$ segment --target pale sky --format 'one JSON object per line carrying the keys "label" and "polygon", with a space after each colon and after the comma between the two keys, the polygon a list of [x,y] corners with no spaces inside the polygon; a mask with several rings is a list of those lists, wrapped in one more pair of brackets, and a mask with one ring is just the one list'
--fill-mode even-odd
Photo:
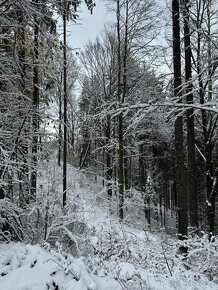
{"label": "pale sky", "polygon": [[77,24],[68,23],[68,42],[72,48],[75,48],[82,49],[84,44],[89,40],[94,40],[101,32],[105,23],[110,22],[110,21],[113,17],[111,13],[108,13],[105,4],[105,0],[95,0],[96,5],[93,10],[93,14],[91,15],[90,11],[89,11],[84,3],[83,2],[78,11],[79,17],[78,21],[77,19]]}

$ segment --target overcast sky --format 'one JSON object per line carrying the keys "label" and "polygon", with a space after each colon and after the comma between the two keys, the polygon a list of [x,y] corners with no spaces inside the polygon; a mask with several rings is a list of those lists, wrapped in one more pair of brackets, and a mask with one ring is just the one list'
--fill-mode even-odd
{"label": "overcast sky", "polygon": [[[88,10],[86,5],[83,1],[78,10],[77,13],[79,16],[76,23],[68,22],[67,28],[68,34],[68,43],[70,47],[77,50],[82,49],[85,44],[90,40],[95,40],[96,36],[100,34],[103,28],[104,24],[112,22],[116,17],[115,13],[109,12],[106,6],[107,0],[95,0],[96,5],[93,10],[92,16],[89,10]],[[62,31],[62,21],[60,16],[58,20],[59,26],[60,31]],[[160,6],[165,5],[165,0],[160,0],[159,3]]]}
{"label": "overcast sky", "polygon": [[77,24],[68,23],[68,42],[72,48],[79,48],[77,49],[83,48],[83,45],[89,40],[93,40],[95,39],[97,35],[99,35],[102,30],[105,23],[110,22],[110,20],[113,16],[109,13],[107,11],[105,4],[105,0],[95,0],[96,5],[94,8],[92,16],[90,12],[84,3],[80,6],[78,13],[79,15],[79,19],[77,20]]}

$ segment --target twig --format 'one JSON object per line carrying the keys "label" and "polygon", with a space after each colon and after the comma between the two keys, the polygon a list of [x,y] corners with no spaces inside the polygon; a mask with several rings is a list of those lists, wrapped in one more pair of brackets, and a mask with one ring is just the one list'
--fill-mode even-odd
{"label": "twig", "polygon": [[171,272],[167,258],[165,254],[165,251],[163,247],[163,246],[162,242],[161,245],[163,252],[164,257],[166,264],[171,276],[172,276],[172,272]]}

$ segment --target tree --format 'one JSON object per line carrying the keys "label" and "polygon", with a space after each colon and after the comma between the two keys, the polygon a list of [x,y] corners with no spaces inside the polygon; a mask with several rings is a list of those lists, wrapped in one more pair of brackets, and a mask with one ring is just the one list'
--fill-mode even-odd
{"label": "tree", "polygon": [[[185,239],[187,236],[188,219],[187,198],[186,183],[184,159],[183,133],[183,118],[181,114],[176,116],[175,127],[175,151],[176,173],[176,188],[177,192],[178,212],[178,231],[180,239]],[[172,0],[172,8],[173,30],[173,55],[174,77],[174,96],[180,98],[181,94],[181,53],[180,44],[181,46],[180,37],[180,15],[179,0]]]}
{"label": "tree", "polygon": [[[122,220],[124,217],[124,150],[123,129],[123,115],[121,112],[118,117],[118,130],[117,128],[118,134],[118,176],[119,198],[119,218]],[[121,7],[120,0],[117,0],[117,6],[116,10],[117,20],[116,26],[117,34],[117,40],[118,44],[117,49],[117,62],[118,66],[117,79],[117,97],[118,105],[120,106],[123,104],[125,95],[122,96],[121,85],[122,70],[121,49],[121,31],[120,27],[121,11]],[[127,47],[127,43],[124,43],[125,48],[125,52],[126,54]],[[124,58],[125,61],[124,66],[126,70],[126,55]],[[124,76],[124,80],[126,80],[126,76]],[[125,90],[126,88],[126,83],[125,85]],[[126,37],[125,40],[126,42]]]}
{"label": "tree", "polygon": [[[192,107],[191,109],[187,110],[187,158],[188,188],[189,208],[190,222],[190,226],[198,230],[198,194],[196,184],[196,171],[195,148],[195,143],[194,120],[194,111]],[[182,8],[184,23],[184,39],[185,61],[185,89],[186,101],[189,105],[193,103],[192,65],[192,56],[190,36],[190,31],[189,24],[190,26],[189,7],[189,0],[184,0],[186,1],[182,1]]]}
{"label": "tree", "polygon": [[63,16],[62,14],[63,20],[63,88],[63,94],[64,92],[63,101],[63,114],[64,132],[63,141],[64,145],[63,152],[63,207],[66,206],[66,202],[67,184],[67,52],[66,54],[67,50],[66,30],[67,12],[67,5],[66,7],[67,2],[65,1],[64,0],[63,7]]}
{"label": "tree", "polygon": [[[102,38],[97,38],[95,42],[90,42],[85,46],[85,50],[81,54],[81,59],[86,72],[84,77],[82,90],[80,100],[80,119],[84,121],[80,123],[82,139],[81,162],[83,167],[94,166],[96,171],[96,165],[101,163],[103,171],[98,172],[107,178],[107,192],[111,189],[112,181],[112,175],[109,180],[107,173],[109,168],[115,179],[116,177],[116,171],[114,165],[117,157],[114,153],[118,144],[116,135],[117,129],[117,117],[119,110],[117,103],[117,47],[118,43],[113,30],[107,30],[102,34]],[[140,170],[140,180],[144,179],[143,194],[145,195],[145,189],[147,181],[146,174],[149,169],[145,167],[146,162],[150,167],[151,161],[147,161],[152,147],[152,142],[156,143],[158,138],[163,138],[154,131],[160,132],[160,128],[156,128],[157,119],[160,113],[156,109],[156,114],[147,114],[141,110],[135,112],[126,110],[125,112],[123,122],[125,141],[124,148],[125,156],[123,168],[124,170],[125,193],[128,199],[131,194],[132,187],[136,188],[139,183],[139,172]],[[124,105],[130,106],[139,104],[145,102],[154,102],[163,98],[162,83],[155,74],[155,72],[146,66],[146,62],[142,62],[139,58],[128,54],[127,71],[127,93]],[[142,148],[143,145],[144,157],[139,157],[138,147]],[[110,141],[107,130],[108,120],[110,120]],[[90,162],[91,156],[95,157],[96,164]],[[110,167],[108,166],[107,157],[110,157]],[[139,170],[138,158],[141,160]],[[129,208],[125,203],[125,208]],[[141,172],[144,167],[144,173]]]}
{"label": "tree", "polygon": [[[32,162],[31,183],[31,199],[35,199],[36,194],[37,178],[37,161],[38,141],[39,119],[39,71],[38,67],[39,57],[39,20],[37,15],[34,15],[34,45],[33,49],[34,53],[33,79],[33,108],[32,125],[33,129],[32,152]],[[35,5],[37,6],[40,4],[38,0],[35,0]]]}
{"label": "tree", "polygon": [[[83,110],[92,114],[97,109],[98,114],[94,122],[95,123],[98,119],[99,114],[102,119],[104,114],[107,114],[103,122],[106,126],[105,131],[101,136],[105,136],[105,140],[102,140],[101,145],[104,144],[101,162],[106,170],[106,175],[108,187],[107,191],[109,198],[111,194],[110,187],[110,181],[113,173],[115,178],[116,171],[113,165],[116,161],[112,159],[114,148],[112,150],[112,143],[110,139],[116,136],[117,156],[117,172],[119,195],[119,217],[123,219],[124,195],[130,190],[131,178],[136,175],[131,166],[133,159],[132,150],[135,150],[135,143],[129,133],[128,126],[131,127],[131,117],[135,114],[129,113],[124,114],[119,110],[126,105],[135,104],[140,101],[138,95],[145,95],[143,91],[145,88],[142,84],[139,90],[137,86],[143,83],[142,79],[148,77],[153,74],[148,71],[146,75],[147,66],[143,71],[143,62],[138,59],[142,57],[142,52],[149,51],[151,42],[155,34],[152,30],[155,16],[157,16],[154,7],[154,3],[150,1],[143,2],[137,1],[114,1],[116,8],[118,18],[115,24],[116,37],[111,33],[101,40],[97,40],[94,44],[90,44],[86,47],[85,52],[82,56],[82,61],[88,73],[89,82],[86,78],[83,84],[82,98]],[[95,132],[90,133],[90,126],[86,118],[86,123],[89,127],[88,131],[90,135],[86,140],[89,138],[94,139]],[[150,88],[148,83],[144,82],[149,88],[146,96],[151,95],[153,90],[151,81]],[[113,118],[113,111],[117,109],[118,113]],[[84,149],[81,152],[92,152]],[[110,43],[108,51],[106,43]],[[98,128],[102,129],[101,125],[98,124]],[[100,113],[103,106],[103,114]],[[89,144],[93,142],[86,142]],[[88,105],[90,104],[92,109]]]}
{"label": "tree", "polygon": [[[64,88],[63,105],[63,116],[64,128],[63,141],[64,145],[63,152],[63,208],[66,204],[67,182],[67,138],[68,134],[67,129],[67,104],[68,100],[67,91],[67,37],[66,33],[67,22],[67,18],[71,16],[74,20],[76,18],[75,11],[76,13],[77,7],[80,4],[78,0],[73,1],[69,1],[63,0],[63,4],[61,1],[61,6],[63,22],[63,57],[64,61],[63,68],[63,83]],[[94,5],[92,1],[93,0],[88,0],[90,1],[85,1],[89,10],[90,10],[92,14],[93,5]],[[71,11],[71,6],[73,6],[73,14]]]}
{"label": "tree", "polygon": [[[121,107],[125,103],[128,96],[128,66],[132,55],[139,54],[149,50],[149,43],[153,40],[155,35],[154,30],[155,24],[154,26],[153,20],[157,15],[155,8],[156,3],[148,0],[147,2],[127,0],[123,1],[116,0],[116,15],[117,17],[116,22],[117,40],[118,44],[117,49],[117,61],[118,65],[117,82],[117,96],[118,106]],[[121,112],[118,117],[118,127],[117,131],[118,139],[118,174],[119,196],[119,215],[122,220],[124,216],[123,210],[124,204],[124,192],[125,188],[124,167],[125,154],[124,145],[124,127],[123,113]]]}
{"label": "tree", "polygon": [[[191,41],[192,52],[193,83],[193,87],[196,92],[199,99],[196,101],[202,105],[207,102],[211,102],[214,98],[214,92],[216,89],[217,65],[217,52],[216,54],[217,46],[217,35],[214,29],[217,23],[217,13],[216,2],[199,0],[192,3],[189,9],[191,10],[189,22],[192,28]],[[201,218],[207,220],[207,231],[210,237],[213,235],[215,228],[215,197],[217,194],[217,185],[214,181],[216,178],[216,170],[217,166],[216,159],[216,154],[214,150],[216,141],[215,133],[217,126],[217,115],[208,111],[202,109],[200,114],[196,114],[197,118],[201,120],[199,129],[200,129],[203,135],[198,137],[200,145],[198,148],[201,154],[200,159],[203,155],[203,160],[202,164],[204,173],[204,187],[206,183],[206,196],[202,193],[204,199],[203,204],[201,200],[201,208],[206,209],[207,213],[207,217],[205,217],[203,212],[201,209]]]}
{"label": "tree", "polygon": [[[101,159],[101,163],[105,168],[105,174],[108,198],[111,199],[112,193],[112,184],[111,184],[113,172],[112,165],[113,160],[112,155],[114,148],[112,141],[113,135],[113,126],[110,114],[106,115],[103,120],[101,115],[95,115],[100,113],[103,108],[106,109],[110,107],[115,102],[117,66],[116,55],[117,42],[115,37],[113,28],[105,28],[101,38],[96,38],[96,42],[90,42],[86,45],[84,50],[81,54],[81,60],[85,70],[85,74],[83,82],[83,88],[81,96],[80,107],[81,111],[85,111],[89,116],[94,114],[95,117],[91,117],[94,130],[97,134],[91,134],[93,140],[86,141],[85,135],[85,131],[90,131],[90,121],[84,121],[87,128],[84,132],[84,140],[87,144],[82,151],[82,156],[86,152],[85,148],[88,148],[90,143],[93,150],[97,152],[102,150],[104,153],[102,159],[105,159],[105,164]],[[95,161],[100,162],[99,158],[96,155]]]}

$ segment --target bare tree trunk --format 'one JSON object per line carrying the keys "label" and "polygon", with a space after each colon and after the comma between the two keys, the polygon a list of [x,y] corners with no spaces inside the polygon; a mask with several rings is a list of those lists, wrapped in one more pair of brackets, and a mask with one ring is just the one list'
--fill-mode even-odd
{"label": "bare tree trunk", "polygon": [[[32,161],[31,182],[31,199],[35,199],[36,195],[37,177],[37,162],[38,140],[39,118],[39,87],[38,89],[39,81],[38,61],[39,59],[39,23],[36,15],[34,18],[35,23],[34,26],[34,58],[33,79],[33,111],[32,122],[33,130],[32,151]],[[35,3],[38,4],[38,0],[35,0]]]}
{"label": "bare tree trunk", "polygon": [[124,165],[123,142],[123,118],[122,114],[120,114],[118,120],[118,140],[119,144],[118,151],[118,175],[119,193],[119,218],[122,220],[124,217]]}
{"label": "bare tree trunk", "polygon": [[106,146],[107,144],[108,148],[106,148],[106,169],[107,187],[107,194],[109,199],[111,199],[112,195],[112,183],[111,183],[113,171],[112,169],[111,156],[110,142],[111,134],[111,122],[109,114],[107,117],[106,132]]}
{"label": "bare tree trunk", "polygon": [[[178,200],[178,228],[179,238],[182,239],[186,238],[187,234],[188,220],[187,197],[186,187],[185,172],[184,158],[183,135],[183,116],[177,116],[175,123],[175,151],[176,173],[176,185]],[[180,36],[180,24],[179,20],[180,16],[179,0],[172,0],[172,7],[173,29],[173,54],[174,76],[174,93],[176,97],[180,97],[181,85],[181,59]]]}
{"label": "bare tree trunk", "polygon": [[131,181],[130,179],[131,165],[129,161],[131,159],[128,156],[128,151],[126,150],[124,150],[124,175],[125,185],[125,189],[127,192],[130,188],[130,181]]}
{"label": "bare tree trunk", "polygon": [[[34,161],[31,156],[31,160],[33,164],[30,168],[28,161],[27,163],[26,156],[28,155],[28,151],[29,145],[22,143],[23,161],[23,165],[18,169],[19,181],[19,193],[20,197],[22,196],[19,201],[22,206],[26,206],[30,199],[31,191],[31,171],[34,170],[33,167],[36,169],[34,165]],[[17,30],[18,32],[18,41],[19,45],[18,54],[20,74],[21,78],[20,83],[20,90],[24,95],[27,87],[26,73],[27,75],[26,64],[26,51],[25,32],[25,28],[23,27],[24,23],[24,17],[22,9],[18,9],[17,14],[17,19],[19,19],[19,26]],[[33,110],[32,113],[34,118],[34,111],[35,109],[33,105],[34,101],[33,102],[34,97],[32,97],[32,106]],[[21,126],[20,133],[23,127],[23,126],[26,121],[27,117],[24,117],[24,121]],[[35,91],[34,82],[34,78],[33,81],[33,96]],[[15,150],[16,160],[17,158],[17,150]],[[35,48],[35,39],[34,37],[34,50]],[[34,27],[34,33],[36,30]],[[17,143],[19,139],[17,139],[16,142]],[[33,138],[32,140],[32,146],[33,144]],[[30,180],[28,179],[30,174]],[[22,113],[19,114],[22,116]],[[34,58],[34,62],[36,62],[35,60]],[[35,193],[32,194],[35,195]],[[35,54],[35,49],[34,52]],[[34,69],[33,72],[34,74]],[[26,132],[27,134],[27,129]],[[34,183],[33,186],[34,188]]]}
{"label": "bare tree trunk", "polygon": [[[214,233],[215,227],[215,198],[214,194],[217,190],[213,190],[214,186],[214,180],[216,180],[216,177],[214,177],[215,172],[214,171],[212,159],[212,152],[213,148],[212,143],[212,138],[215,127],[216,128],[217,118],[212,125],[212,117],[211,113],[206,111],[202,109],[201,112],[203,132],[204,144],[205,151],[206,175],[206,187],[207,191],[206,196],[207,222],[207,231],[209,235],[209,240]],[[211,56],[211,46],[210,33],[211,25],[210,21],[211,13],[210,9],[211,1],[208,1],[206,7],[207,11],[207,15],[208,37],[208,80],[206,84],[203,83],[202,71],[201,62],[201,35],[202,15],[200,15],[200,8],[198,12],[197,25],[198,36],[197,39],[197,66],[198,80],[200,103],[205,104],[205,89],[208,84],[208,101],[210,101],[212,97],[212,80],[211,78],[214,72],[215,72],[216,66],[212,67]]]}
{"label": "bare tree trunk", "polygon": [[145,194],[144,197],[144,208],[145,218],[148,224],[148,228],[151,229],[151,211],[150,206],[151,202],[149,194]]}
{"label": "bare tree trunk", "polygon": [[[5,197],[5,193],[4,186],[2,183],[0,186],[0,199],[4,199]],[[0,176],[2,179],[3,172],[2,165],[0,168]]]}
{"label": "bare tree trunk", "polygon": [[64,0],[63,7],[63,50],[64,64],[63,71],[64,91],[64,99],[63,97],[64,105],[63,111],[64,131],[64,141],[63,139],[64,144],[63,153],[63,208],[66,204],[66,200],[67,182],[67,58],[66,51],[67,53],[66,32],[66,12],[67,14],[66,8],[67,10],[66,0]]}
{"label": "bare tree trunk", "polygon": [[[105,149],[106,148],[102,147],[102,168],[103,176],[104,178],[105,176]],[[105,180],[103,177],[102,182],[102,185],[104,188],[105,184]],[[106,170],[107,172],[107,167]]]}
{"label": "bare tree trunk", "polygon": [[[217,116],[215,120],[213,120],[212,114],[208,114],[208,117],[210,117],[210,121],[208,133],[208,138],[207,143],[205,143],[206,152],[207,174],[207,208],[208,222],[208,226],[209,240],[215,232],[215,205],[217,190],[217,177],[218,169],[214,170],[212,155],[213,148],[212,141],[213,132],[215,129],[217,121]],[[211,0],[209,0],[207,6],[207,11],[208,33],[208,87],[208,101],[212,101],[212,92],[213,88],[212,81],[212,76],[215,70],[212,66],[211,38]]]}
{"label": "bare tree trunk", "polygon": [[178,217],[178,230],[179,238],[182,239],[186,239],[187,235],[188,219],[188,217],[187,198],[185,170],[184,163],[184,157],[183,136],[183,124],[182,117],[178,116],[175,123],[175,142],[176,164],[176,175],[177,189],[177,193],[178,199],[177,197]]}
{"label": "bare tree trunk", "polygon": [[[119,199],[119,217],[122,221],[124,217],[124,156],[123,151],[124,147],[123,140],[123,115],[121,112],[118,117],[118,177]],[[117,54],[118,68],[117,85],[118,103],[120,104],[122,103],[121,92],[121,76],[122,70],[121,63],[122,65],[121,54],[121,45],[120,24],[120,0],[117,0],[117,27],[116,25],[117,31],[118,45]]]}
{"label": "bare tree trunk", "polygon": [[163,213],[162,204],[163,204],[162,199],[163,194],[162,191],[159,195],[159,207],[160,221],[160,226],[163,228],[165,226],[163,217]]}
{"label": "bare tree trunk", "polygon": [[[61,160],[62,146],[62,98],[61,89],[60,87],[59,96],[59,120],[58,137],[58,166],[62,165],[61,164]],[[61,82],[62,84],[62,81]]]}
{"label": "bare tree trunk", "polygon": [[139,181],[140,191],[144,193],[145,193],[145,190],[147,179],[146,167],[144,153],[144,148],[143,144],[140,144],[139,147]]}
{"label": "bare tree trunk", "polygon": [[[187,110],[187,141],[188,167],[188,188],[189,204],[190,226],[198,230],[198,194],[196,184],[197,184],[196,179],[196,172],[195,143],[194,120],[194,111],[192,107],[191,109]],[[183,0],[183,7],[184,29],[184,37],[185,59],[185,69],[186,91],[186,101],[189,105],[193,103],[193,95],[192,74],[191,51],[190,35],[189,22],[189,0]]]}

